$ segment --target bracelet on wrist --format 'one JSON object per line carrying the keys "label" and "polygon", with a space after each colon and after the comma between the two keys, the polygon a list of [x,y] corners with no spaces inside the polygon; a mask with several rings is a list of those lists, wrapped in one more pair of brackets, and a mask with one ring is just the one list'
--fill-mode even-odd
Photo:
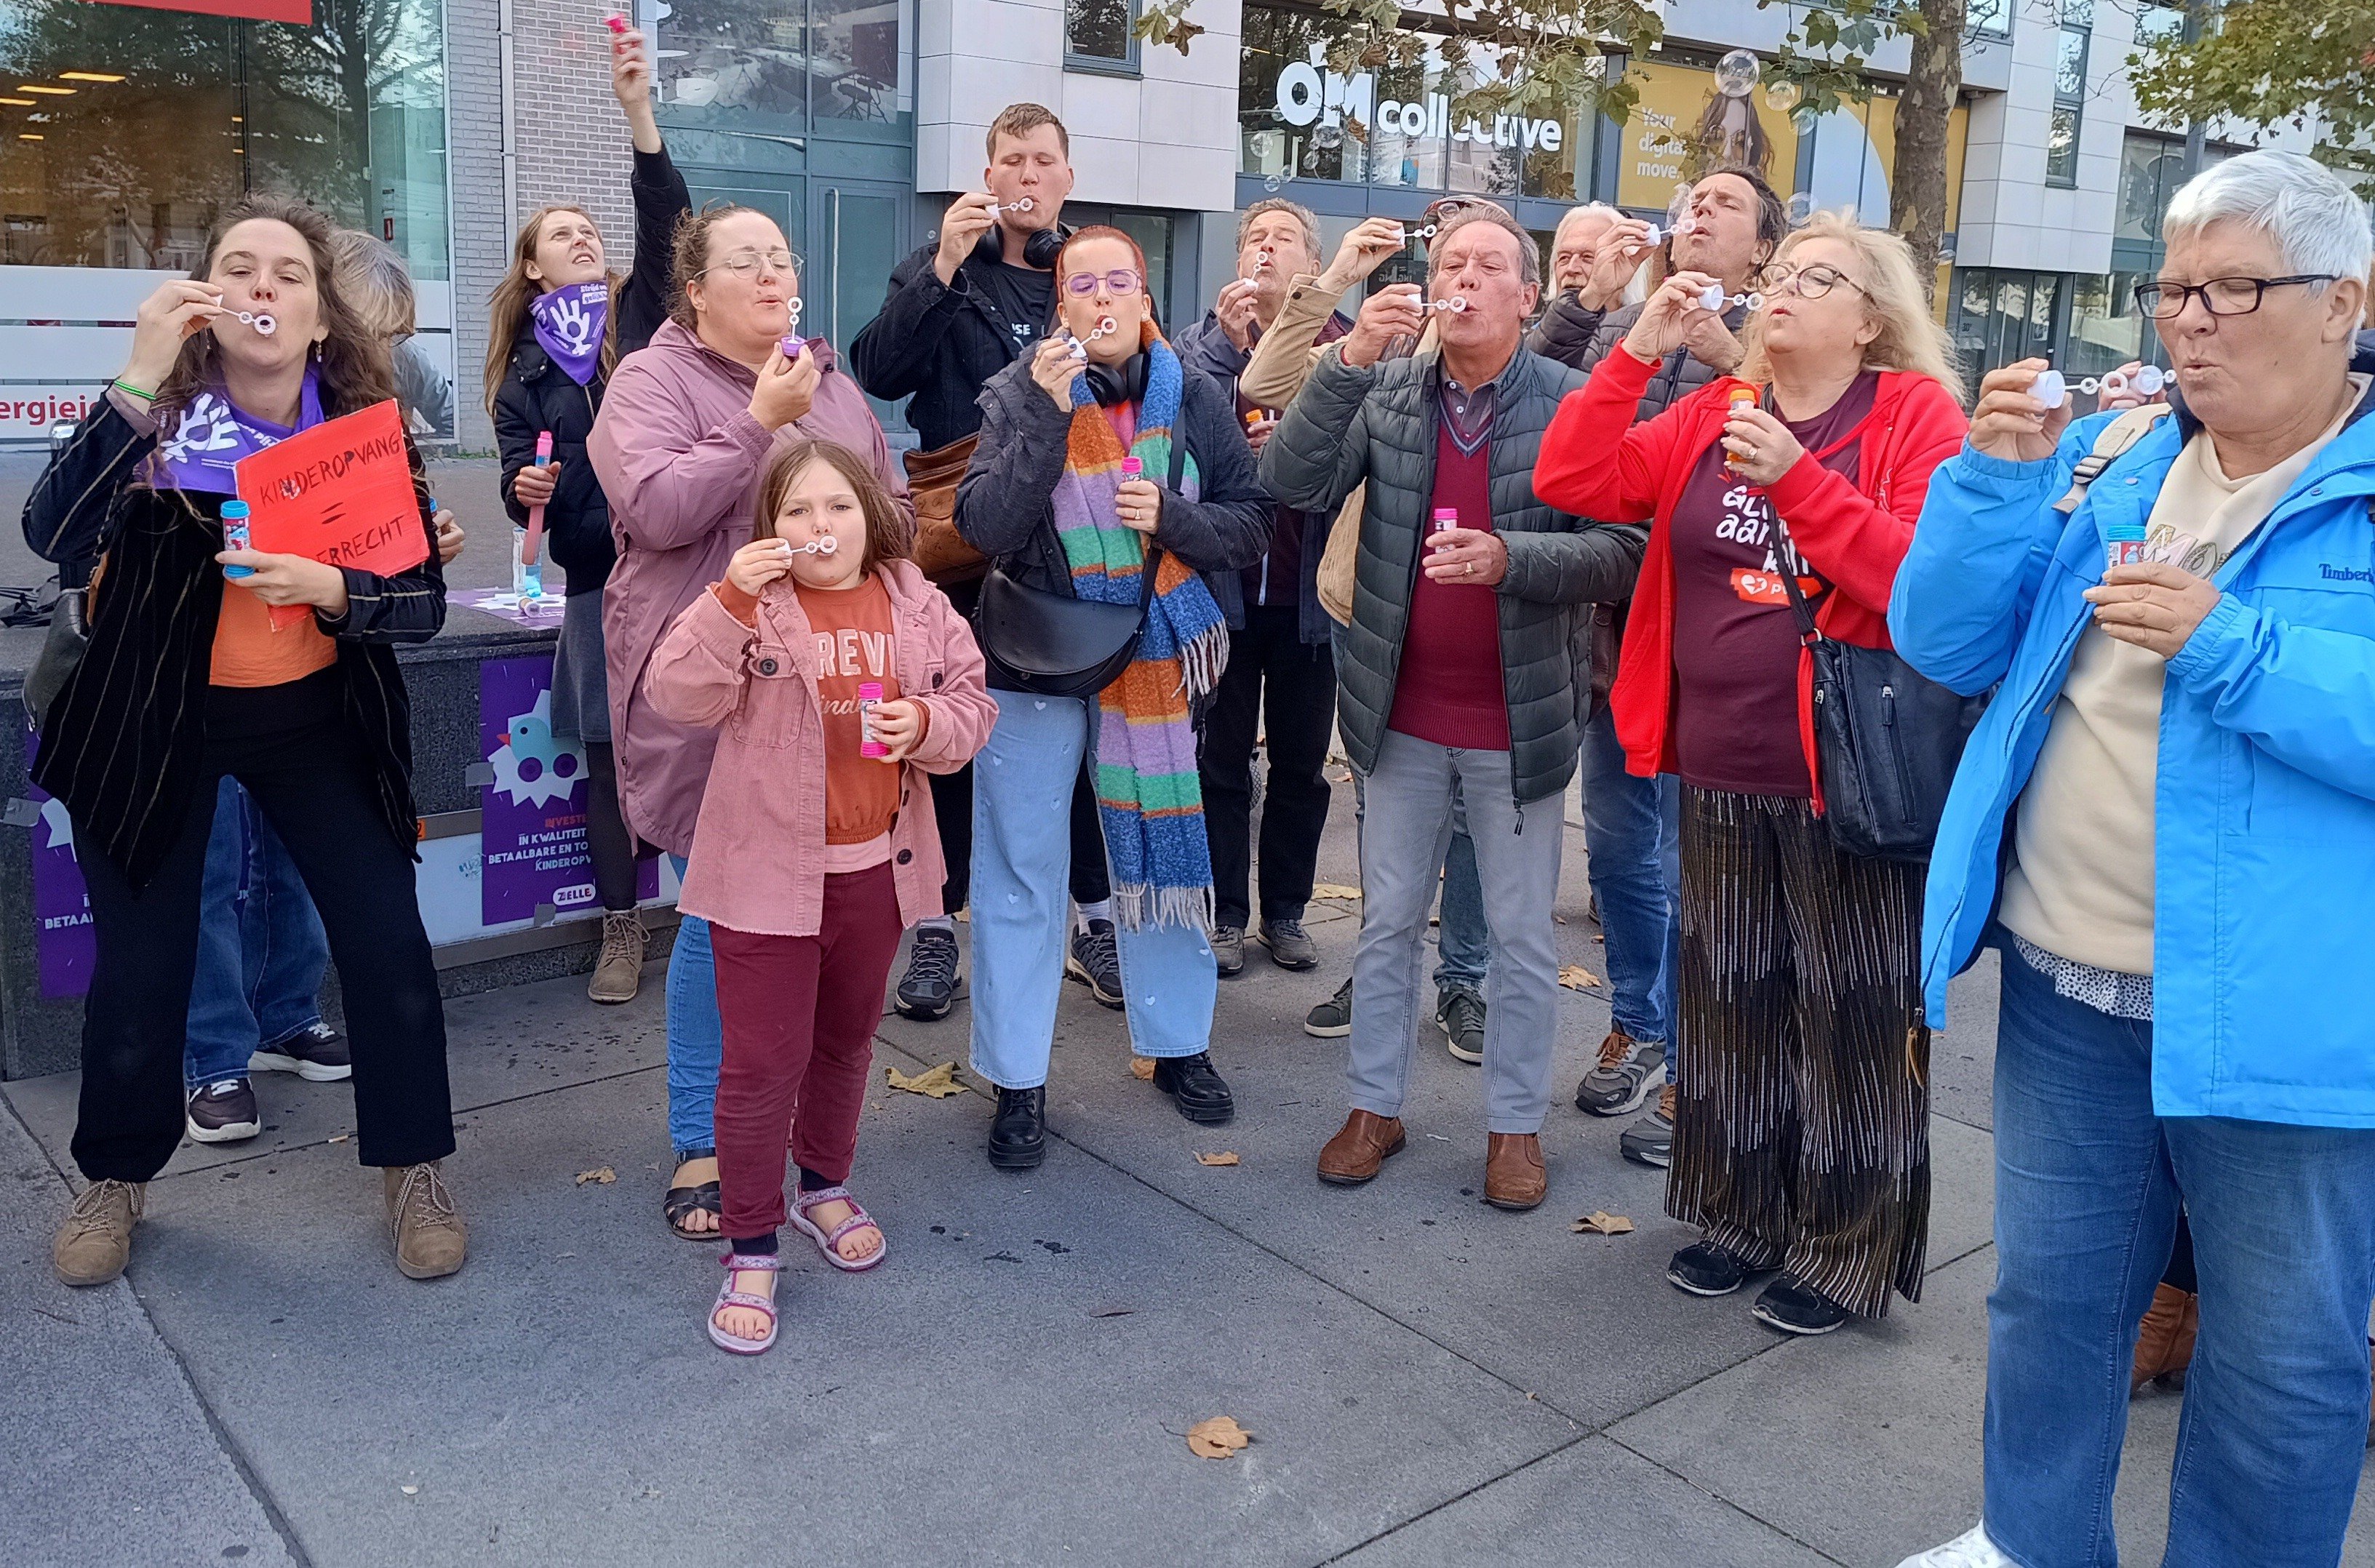
{"label": "bracelet on wrist", "polygon": [[159,395],[156,391],[144,389],[120,378],[112,382],[112,386],[145,402],[153,403]]}

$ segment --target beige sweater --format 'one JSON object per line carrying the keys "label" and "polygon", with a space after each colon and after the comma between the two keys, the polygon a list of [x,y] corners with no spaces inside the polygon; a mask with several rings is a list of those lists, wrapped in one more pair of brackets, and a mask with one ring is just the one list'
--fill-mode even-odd
{"label": "beige sweater", "polygon": [[[2158,732],[2166,663],[2157,654],[2113,638],[2090,622],[2078,643],[2033,774],[2017,805],[2016,861],[2004,880],[2000,917],[2015,935],[2053,954],[2105,970],[2138,974],[2152,973],[2155,900],[2155,815]],[[2323,434],[2281,465],[2239,480],[2227,476],[2206,430],[2189,441],[2171,468],[2153,508],[2147,531],[2147,555],[2206,578],[2255,530],[2341,427],[2355,396]]]}

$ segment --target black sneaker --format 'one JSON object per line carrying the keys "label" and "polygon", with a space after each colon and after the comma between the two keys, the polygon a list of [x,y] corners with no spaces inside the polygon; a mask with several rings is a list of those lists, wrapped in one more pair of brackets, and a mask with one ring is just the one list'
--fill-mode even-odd
{"label": "black sneaker", "polygon": [[1087,929],[1074,933],[1069,942],[1064,965],[1068,977],[1088,984],[1094,1000],[1107,1008],[1121,1009],[1124,1004],[1115,925],[1109,920],[1092,918],[1085,923]]}
{"label": "black sneaker", "polygon": [[247,1065],[251,1073],[269,1071],[294,1073],[309,1082],[342,1081],[351,1078],[351,1056],[343,1034],[318,1020],[289,1038],[253,1053]]}
{"label": "black sneaker", "polygon": [[1349,976],[1331,997],[1309,1009],[1304,1027],[1306,1033],[1317,1038],[1330,1039],[1349,1036],[1352,1026],[1352,981]]}
{"label": "black sneaker", "polygon": [[960,958],[953,933],[936,926],[919,926],[915,934],[908,966],[893,995],[897,1011],[913,1020],[930,1021],[947,1016],[954,1001]]}
{"label": "black sneaker", "polygon": [[1016,1171],[1036,1169],[1044,1161],[1046,1149],[1045,1087],[1018,1090],[999,1088],[998,1104],[988,1138],[987,1154],[993,1168]]}
{"label": "black sneaker", "polygon": [[1771,1282],[1753,1303],[1752,1315],[1758,1321],[1780,1331],[1802,1336],[1815,1336],[1832,1332],[1850,1321],[1854,1315],[1786,1273]]}
{"label": "black sneaker", "polygon": [[1244,932],[1239,926],[1217,925],[1211,932],[1210,943],[1214,954],[1219,975],[1223,978],[1234,978],[1242,973],[1244,966]]}
{"label": "black sneaker", "polygon": [[1671,1260],[1667,1277],[1672,1283],[1686,1292],[1707,1297],[1723,1296],[1740,1290],[1750,1271],[1743,1259],[1722,1245],[1704,1240],[1679,1250]]}
{"label": "black sneaker", "polygon": [[1473,1065],[1483,1062],[1486,1005],[1476,992],[1462,984],[1439,992],[1436,1020],[1447,1037],[1448,1053],[1461,1062]]}
{"label": "black sneaker", "polygon": [[1172,1097],[1182,1116],[1202,1125],[1224,1124],[1234,1119],[1234,1094],[1212,1066],[1209,1053],[1199,1053],[1191,1056],[1156,1059],[1152,1081],[1155,1087]]}
{"label": "black sneaker", "polygon": [[1258,938],[1269,949],[1273,962],[1281,968],[1295,972],[1315,970],[1318,962],[1317,949],[1300,919],[1277,919],[1264,921],[1258,930]]}
{"label": "black sneaker", "polygon": [[256,1138],[262,1130],[256,1099],[247,1078],[236,1078],[218,1081],[190,1093],[185,1109],[186,1132],[193,1140],[204,1143],[233,1143]]}

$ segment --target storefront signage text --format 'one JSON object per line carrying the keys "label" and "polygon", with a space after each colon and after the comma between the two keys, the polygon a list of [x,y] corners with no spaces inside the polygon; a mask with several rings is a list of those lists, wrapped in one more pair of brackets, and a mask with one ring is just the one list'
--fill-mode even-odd
{"label": "storefront signage text", "polygon": [[1489,127],[1471,117],[1452,127],[1449,94],[1431,92],[1419,100],[1374,102],[1375,77],[1366,72],[1349,77],[1324,68],[1324,51],[1315,44],[1310,62],[1294,62],[1281,70],[1276,86],[1276,107],[1282,121],[1301,128],[1317,124],[1337,127],[1347,117],[1412,139],[1441,138],[1495,147],[1559,152],[1566,131],[1558,120],[1497,114]]}

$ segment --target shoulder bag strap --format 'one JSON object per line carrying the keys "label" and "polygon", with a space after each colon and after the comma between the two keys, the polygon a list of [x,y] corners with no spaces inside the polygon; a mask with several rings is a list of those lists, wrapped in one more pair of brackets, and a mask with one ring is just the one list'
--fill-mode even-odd
{"label": "shoulder bag strap", "polygon": [[2076,511],[2092,482],[2116,460],[2152,430],[2159,419],[2171,412],[2169,406],[2147,404],[2124,411],[2098,432],[2094,447],[2074,466],[2071,489],[2054,504],[2054,509],[2066,516]]}

